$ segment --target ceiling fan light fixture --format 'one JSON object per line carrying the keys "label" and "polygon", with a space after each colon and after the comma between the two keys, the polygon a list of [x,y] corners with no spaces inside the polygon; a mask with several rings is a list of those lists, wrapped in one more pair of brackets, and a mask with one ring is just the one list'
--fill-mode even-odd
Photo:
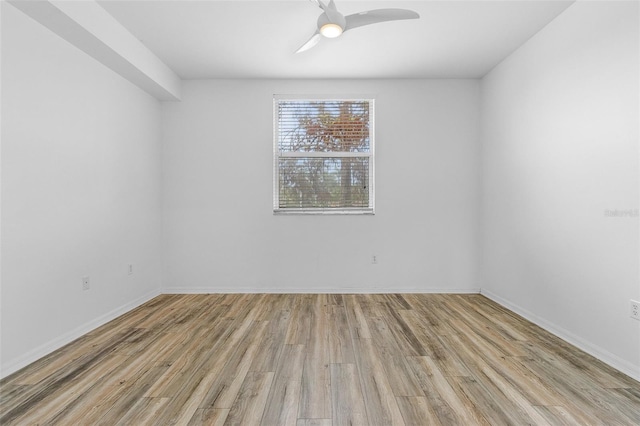
{"label": "ceiling fan light fixture", "polygon": [[324,37],[331,38],[335,38],[339,36],[343,33],[343,29],[340,25],[333,23],[326,23],[320,28],[320,32]]}

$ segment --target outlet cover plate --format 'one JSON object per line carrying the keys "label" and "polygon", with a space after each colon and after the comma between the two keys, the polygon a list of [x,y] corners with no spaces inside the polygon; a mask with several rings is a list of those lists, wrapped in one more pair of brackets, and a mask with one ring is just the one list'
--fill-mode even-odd
{"label": "outlet cover plate", "polygon": [[82,287],[83,291],[89,290],[90,288],[90,277],[88,276],[83,276],[82,279]]}
{"label": "outlet cover plate", "polygon": [[635,319],[640,321],[640,302],[634,300],[630,300],[630,314],[631,318]]}

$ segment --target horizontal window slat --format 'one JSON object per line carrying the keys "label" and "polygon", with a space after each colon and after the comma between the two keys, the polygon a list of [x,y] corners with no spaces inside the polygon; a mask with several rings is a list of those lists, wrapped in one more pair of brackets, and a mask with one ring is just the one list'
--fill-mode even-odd
{"label": "horizontal window slat", "polygon": [[372,156],[372,153],[368,152],[280,152],[279,155],[280,158],[368,158]]}

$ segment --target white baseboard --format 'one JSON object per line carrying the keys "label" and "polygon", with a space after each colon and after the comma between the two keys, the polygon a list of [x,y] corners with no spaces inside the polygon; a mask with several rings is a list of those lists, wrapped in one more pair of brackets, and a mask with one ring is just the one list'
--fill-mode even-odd
{"label": "white baseboard", "polygon": [[339,287],[333,288],[282,288],[272,287],[264,288],[237,286],[232,287],[169,287],[161,289],[163,294],[260,294],[264,293],[275,294],[389,294],[393,293],[420,294],[438,293],[463,294],[480,294],[480,288],[464,289],[436,288],[409,287],[395,288],[384,287],[386,288]]}
{"label": "white baseboard", "polygon": [[36,348],[21,356],[8,362],[0,367],[0,378],[3,378],[13,373],[69,343],[87,333],[126,313],[161,294],[158,288],[101,316]]}
{"label": "white baseboard", "polygon": [[563,328],[558,326],[499,296],[485,289],[481,289],[479,293],[512,311],[560,338],[618,370],[636,380],[640,381],[640,367],[629,362],[592,343],[585,340]]}

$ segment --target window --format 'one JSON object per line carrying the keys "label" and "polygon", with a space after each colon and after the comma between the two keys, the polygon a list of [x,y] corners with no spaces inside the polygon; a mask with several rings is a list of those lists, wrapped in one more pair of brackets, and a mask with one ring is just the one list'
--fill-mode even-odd
{"label": "window", "polygon": [[274,104],[274,213],[374,213],[373,173],[374,169],[373,99],[293,99],[275,96]]}

